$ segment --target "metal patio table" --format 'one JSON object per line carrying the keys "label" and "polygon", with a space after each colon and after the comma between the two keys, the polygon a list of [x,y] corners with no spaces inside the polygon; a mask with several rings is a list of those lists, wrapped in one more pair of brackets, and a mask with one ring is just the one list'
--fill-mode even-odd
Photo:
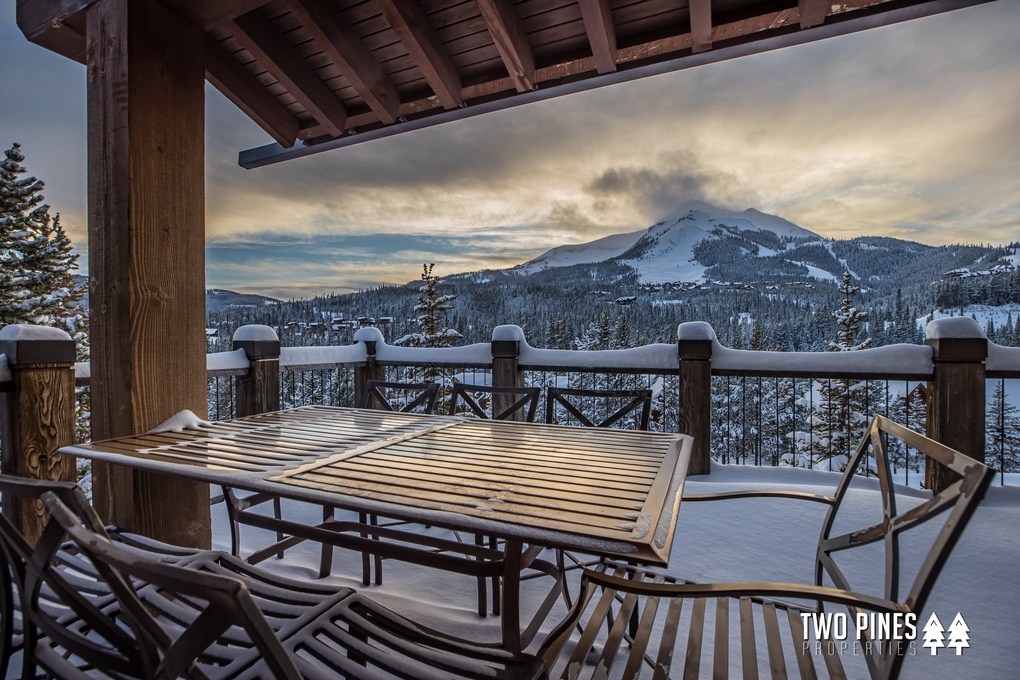
{"label": "metal patio table", "polygon": [[309,406],[212,423],[179,432],[155,432],[65,447],[61,453],[293,499],[505,539],[501,621],[504,646],[514,652],[522,646],[519,605],[521,556],[526,543],[655,565],[668,563],[692,439],[686,435],[585,428],[320,406]]}

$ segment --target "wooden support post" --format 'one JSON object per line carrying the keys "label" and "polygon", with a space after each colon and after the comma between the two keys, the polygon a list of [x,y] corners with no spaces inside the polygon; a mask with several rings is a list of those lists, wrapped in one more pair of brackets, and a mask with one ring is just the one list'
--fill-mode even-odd
{"label": "wooden support post", "polygon": [[[492,386],[497,387],[525,387],[524,372],[519,368],[520,340],[499,340],[493,339],[491,343],[492,363]],[[520,398],[512,394],[492,394],[492,414],[500,413],[511,407]],[[519,409],[508,417],[509,420],[524,421],[526,416],[526,409]]]}
{"label": "wooden support post", "polygon": [[[144,432],[185,408],[202,417],[207,411],[204,246],[204,142],[205,32],[156,0],[103,0],[87,7],[88,214],[92,351],[92,427],[95,440]],[[127,529],[179,545],[207,548],[211,543],[209,485],[97,463],[93,469],[94,501],[102,518]]]}
{"label": "wooden support post", "polygon": [[[985,414],[986,378],[985,361],[988,355],[988,342],[979,324],[968,316],[933,320],[927,327],[925,344],[933,348],[934,376],[928,387],[927,410],[927,436],[976,460],[985,462]],[[925,485],[936,494],[958,479],[958,475],[926,457]]]}
{"label": "wooden support post", "polygon": [[[0,469],[6,474],[32,479],[77,482],[75,458],[53,453],[57,448],[73,444],[75,431],[74,342],[64,331],[51,328],[22,325],[13,325],[0,330],[0,353],[5,354],[13,377],[13,390],[2,394],[2,459]],[[34,544],[40,535],[48,517],[43,505],[38,499],[3,503],[3,515]]]}
{"label": "wooden support post", "polygon": [[693,446],[687,475],[706,475],[710,473],[711,463],[711,437],[712,403],[711,364],[715,334],[710,325],[704,322],[688,322],[680,325],[678,331],[678,343],[680,386],[680,400],[678,420],[679,432],[693,436]]}
{"label": "wooden support post", "polygon": [[280,341],[275,331],[271,327],[260,325],[248,325],[236,329],[233,338],[233,350],[243,349],[250,363],[248,374],[236,377],[236,408],[238,417],[276,411],[280,410]]}
{"label": "wooden support post", "polygon": [[[366,383],[370,380],[385,381],[385,368],[376,362],[376,352],[378,344],[383,342],[383,336],[377,328],[366,327],[358,330],[355,335],[353,340],[363,342],[366,348],[366,363],[355,370],[355,387],[356,407],[360,407],[365,397],[366,391]],[[381,405],[374,401],[369,407],[383,409]]]}

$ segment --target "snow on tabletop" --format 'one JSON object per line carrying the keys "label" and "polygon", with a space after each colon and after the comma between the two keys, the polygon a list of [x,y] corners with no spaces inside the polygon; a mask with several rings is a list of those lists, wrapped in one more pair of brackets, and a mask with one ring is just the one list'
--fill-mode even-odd
{"label": "snow on tabletop", "polygon": [[186,409],[177,413],[147,432],[146,434],[152,434],[164,432],[182,432],[186,430],[204,429],[212,425],[209,421],[203,420],[190,410]]}
{"label": "snow on tabletop", "polygon": [[235,331],[233,335],[233,341],[238,342],[279,341],[279,337],[273,328],[265,325],[252,324],[239,327]]}
{"label": "snow on tabletop", "polygon": [[926,327],[926,339],[967,338],[986,338],[985,333],[977,321],[969,317],[959,316],[931,320]]}
{"label": "snow on tabletop", "polygon": [[932,348],[925,346],[906,344],[898,344],[849,352],[773,352],[729,349],[716,342],[713,349],[712,368],[717,369],[754,371],[759,370],[792,371],[803,371],[824,373],[843,372],[855,372],[892,375],[924,375],[933,373]]}
{"label": "snow on tabletop", "polygon": [[250,362],[246,354],[244,349],[238,349],[233,351],[207,354],[207,371],[219,370],[246,369],[250,366]]}
{"label": "snow on tabletop", "polygon": [[65,331],[58,329],[45,326],[40,326],[28,324],[13,324],[0,329],[0,340],[5,341],[51,340],[71,340],[71,338]]}
{"label": "snow on tabletop", "polygon": [[4,354],[0,354],[0,382],[7,382],[13,380],[13,376],[10,371],[6,355]]}
{"label": "snow on tabletop", "polygon": [[298,347],[287,347],[281,348],[280,363],[281,368],[287,368],[297,366],[309,366],[335,364],[358,363],[366,361],[367,355],[365,344],[358,344],[338,346]]}
{"label": "snow on tabletop", "polygon": [[91,367],[90,362],[76,362],[74,366],[75,378],[78,379],[91,379]]}

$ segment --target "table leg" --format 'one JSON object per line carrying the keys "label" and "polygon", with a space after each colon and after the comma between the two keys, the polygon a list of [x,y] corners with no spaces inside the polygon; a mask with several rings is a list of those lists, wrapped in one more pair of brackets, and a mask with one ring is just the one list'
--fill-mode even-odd
{"label": "table leg", "polygon": [[501,620],[503,645],[506,650],[512,653],[518,653],[522,652],[520,599],[521,571],[523,544],[520,540],[508,539],[505,544],[504,551],[504,565],[502,594],[502,609]]}

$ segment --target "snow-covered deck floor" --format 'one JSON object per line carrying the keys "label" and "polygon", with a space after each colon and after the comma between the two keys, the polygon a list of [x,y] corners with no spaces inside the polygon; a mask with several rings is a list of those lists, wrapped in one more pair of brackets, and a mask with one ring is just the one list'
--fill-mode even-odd
{"label": "snow-covered deck floor", "polygon": [[[1017,642],[1020,610],[1020,488],[993,486],[952,554],[919,621],[915,655],[906,660],[901,678],[1013,678],[1020,663],[1020,646]],[[823,505],[772,498],[682,504],[669,572],[686,579],[701,582],[748,580],[765,580],[810,583],[813,576],[813,555],[825,509]],[[384,566],[384,585],[365,588],[360,583],[360,555],[341,552],[335,556],[333,581],[340,585],[356,587],[396,611],[441,630],[467,638],[498,641],[500,620],[493,616],[480,618],[475,611],[475,580],[387,560]],[[712,475],[688,480],[688,494],[751,488],[781,488],[832,494],[840,474],[784,468],[758,468],[747,466],[714,466]],[[969,646],[958,656],[955,649],[941,649],[935,657],[922,644],[920,629],[934,610],[946,628],[959,611],[970,630]],[[875,522],[880,505],[876,479],[859,479],[845,505],[857,528]],[[842,565],[859,590],[876,592],[883,564],[879,545]],[[314,578],[318,562],[317,547],[307,544],[288,552],[284,560],[271,559],[262,566],[294,576]],[[223,505],[213,507],[215,548],[230,549]],[[541,596],[540,580],[524,583],[525,610]],[[927,497],[927,492],[899,486],[897,502],[908,503]],[[319,509],[286,506],[287,517],[305,516],[314,522]],[[241,539],[256,548],[268,536],[244,527]],[[903,557],[905,564],[917,564],[918,554],[911,551],[907,541]],[[914,574],[905,570],[903,582],[909,584]]]}

